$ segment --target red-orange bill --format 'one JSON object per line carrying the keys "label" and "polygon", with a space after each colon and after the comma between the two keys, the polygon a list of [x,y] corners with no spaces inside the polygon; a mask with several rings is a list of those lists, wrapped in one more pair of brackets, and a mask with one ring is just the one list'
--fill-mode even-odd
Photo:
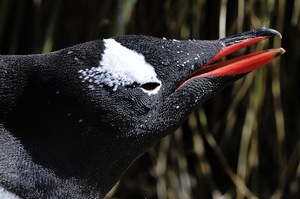
{"label": "red-orange bill", "polygon": [[220,76],[244,74],[252,71],[263,66],[271,61],[276,57],[284,53],[286,51],[282,48],[271,49],[246,55],[229,60],[216,63],[216,61],[243,48],[259,42],[272,36],[277,36],[281,37],[281,35],[278,31],[271,29],[265,28],[261,28],[261,29],[245,32],[218,40],[222,43],[224,47],[220,52],[205,65],[198,68],[197,70],[193,71],[189,78],[184,81],[179,87],[180,87],[188,81],[198,77],[211,76],[215,77]]}
{"label": "red-orange bill", "polygon": [[286,51],[282,48],[278,48],[276,49],[272,49],[259,52],[257,52],[239,57],[229,60],[214,64],[204,66],[193,74],[193,76],[198,76],[196,77],[205,76],[217,76],[230,75],[247,73],[259,68],[263,66],[271,61],[276,57],[284,53]]}

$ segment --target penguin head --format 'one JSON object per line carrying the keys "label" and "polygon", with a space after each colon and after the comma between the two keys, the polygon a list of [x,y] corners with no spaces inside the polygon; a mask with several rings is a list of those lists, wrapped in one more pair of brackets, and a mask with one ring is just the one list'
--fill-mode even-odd
{"label": "penguin head", "polygon": [[[192,111],[216,92],[240,78],[249,72],[255,69],[248,66],[244,63],[238,64],[243,68],[236,71],[228,69],[223,72],[215,74],[209,74],[213,71],[226,67],[213,65],[212,63],[221,58],[233,52],[274,35],[281,35],[277,31],[269,29],[259,29],[261,30],[252,31],[219,40],[208,41],[194,40],[187,40],[183,41],[172,39],[161,39],[147,36],[133,35],[121,36],[103,40],[103,49],[100,60],[98,65],[86,68],[82,68],[78,72],[79,77],[86,90],[93,96],[100,95],[94,99],[100,99],[96,103],[100,110],[108,114],[106,118],[110,118],[107,124],[124,130],[116,136],[149,136],[157,140],[173,131],[187,116]],[[277,50],[270,57],[266,58],[269,61],[282,52]],[[256,68],[262,65],[257,64]],[[109,105],[106,101],[110,101]]]}

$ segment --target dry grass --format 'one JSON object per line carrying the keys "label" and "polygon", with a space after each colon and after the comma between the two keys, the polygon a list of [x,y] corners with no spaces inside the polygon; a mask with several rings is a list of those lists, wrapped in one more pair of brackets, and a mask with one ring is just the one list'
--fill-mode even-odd
{"label": "dry grass", "polygon": [[24,54],[50,51],[90,40],[122,34],[143,34],[161,37],[184,39],[215,39],[240,32],[265,26],[279,30],[284,38],[274,38],[245,50],[251,51],[283,46],[288,52],[267,66],[247,76],[208,101],[197,112],[193,113],[177,132],[165,138],[133,165],[126,175],[109,195],[115,198],[236,198],[300,198],[300,139],[300,96],[299,92],[300,78],[300,0],[270,0],[266,1],[252,0],[223,0],[219,1],[203,0],[114,0],[98,1],[94,0],[84,1],[74,0],[70,1],[50,0],[0,0],[0,54]]}

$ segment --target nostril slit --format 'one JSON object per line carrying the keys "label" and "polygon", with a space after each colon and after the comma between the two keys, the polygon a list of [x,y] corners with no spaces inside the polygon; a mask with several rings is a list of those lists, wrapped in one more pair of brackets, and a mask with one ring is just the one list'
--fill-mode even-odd
{"label": "nostril slit", "polygon": [[140,87],[146,90],[153,90],[159,86],[160,84],[156,82],[150,82],[148,83],[147,83],[140,85]]}

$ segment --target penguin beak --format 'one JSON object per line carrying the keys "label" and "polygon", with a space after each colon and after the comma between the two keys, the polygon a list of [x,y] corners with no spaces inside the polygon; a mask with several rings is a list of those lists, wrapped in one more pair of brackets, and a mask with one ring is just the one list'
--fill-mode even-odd
{"label": "penguin beak", "polygon": [[264,28],[260,29],[246,32],[240,34],[218,40],[223,44],[224,48],[212,59],[205,65],[199,68],[192,72],[186,81],[182,83],[180,87],[188,81],[192,79],[206,76],[210,76],[214,77],[230,75],[244,74],[252,71],[256,69],[261,67],[271,61],[276,57],[283,54],[286,51],[282,48],[271,49],[246,55],[229,60],[220,62],[218,62],[220,59],[241,49],[266,39],[272,36],[279,36],[281,39],[281,35],[278,31],[271,29]]}

